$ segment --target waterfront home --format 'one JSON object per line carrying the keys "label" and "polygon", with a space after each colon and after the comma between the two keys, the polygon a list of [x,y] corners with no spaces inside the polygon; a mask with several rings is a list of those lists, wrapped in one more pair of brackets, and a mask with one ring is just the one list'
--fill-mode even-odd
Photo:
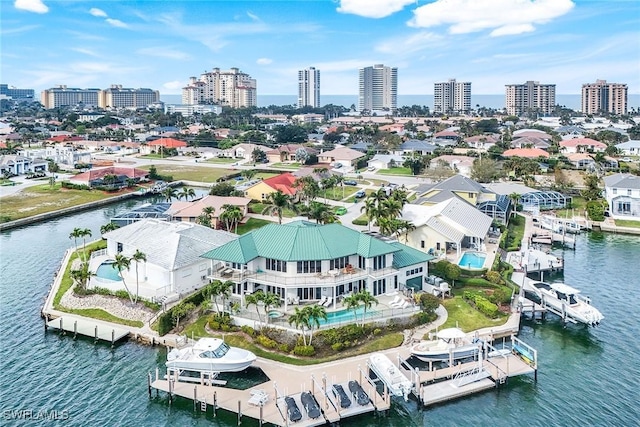
{"label": "waterfront home", "polygon": [[[131,179],[135,182],[147,180],[149,172],[145,170],[131,167],[122,167],[110,166],[101,168],[93,168],[87,171],[69,178],[69,183],[80,185],[86,185],[90,187],[96,187],[108,185],[115,187],[123,187],[127,186],[127,180]],[[113,179],[105,179],[108,177],[113,177]]]}
{"label": "waterfront home", "polygon": [[635,220],[640,221],[640,177],[626,173],[619,173],[604,177],[605,191],[605,198],[608,204],[609,215],[615,219]]}
{"label": "waterfront home", "polygon": [[603,152],[607,148],[607,144],[588,138],[575,138],[563,140],[559,142],[560,151],[563,153],[592,152]]}
{"label": "waterfront home", "polygon": [[220,215],[224,212],[223,206],[228,204],[239,208],[242,215],[240,222],[244,222],[246,216],[248,212],[248,205],[252,199],[241,197],[227,197],[208,195],[198,200],[192,201],[183,201],[173,202],[166,213],[170,215],[173,221],[196,222],[199,216],[202,215],[206,208],[212,208],[213,210],[211,221],[211,228],[219,228],[220,225],[219,220]]}
{"label": "waterfront home", "polygon": [[[104,234],[103,238],[107,241],[106,251],[96,258],[98,265],[115,259],[116,253],[130,257],[138,250],[146,255],[146,261],[138,263],[138,277],[141,296],[159,301],[167,297],[175,299],[180,295],[199,289],[209,283],[208,279],[210,262],[200,257],[202,253],[225,244],[236,239],[236,234],[186,222],[172,222],[153,219],[144,219]],[[136,285],[136,264],[133,260],[129,269],[121,272],[129,289]],[[97,286],[106,287],[118,286],[124,290],[122,283],[106,281],[102,278],[97,276]],[[96,261],[92,259],[90,268],[94,271]]]}
{"label": "waterfront home", "polygon": [[29,157],[18,155],[9,154],[7,155],[0,155],[0,174],[21,175],[31,172],[46,172],[48,169],[48,162],[43,159],[33,159]]}
{"label": "waterfront home", "polygon": [[401,218],[410,222],[415,226],[414,230],[409,231],[406,235],[407,244],[412,247],[428,253],[444,256],[451,252],[455,252],[455,260],[460,259],[463,249],[471,249],[475,251],[485,251],[484,243],[492,223],[492,218],[476,209],[472,205],[457,197],[453,197],[447,200],[431,206],[407,204],[403,207]]}
{"label": "waterfront home", "polygon": [[[246,197],[254,200],[261,201],[267,200],[270,194],[279,191],[289,196],[295,197],[298,189],[293,185],[297,178],[291,173],[287,172],[267,179],[253,181],[253,184],[242,188]],[[237,187],[239,190],[241,187]]]}
{"label": "waterfront home", "polygon": [[414,190],[418,198],[412,204],[420,205],[431,206],[453,198],[459,198],[468,203],[480,211],[501,223],[505,223],[510,215],[512,207],[512,203],[507,195],[498,194],[470,178],[458,174],[438,183],[418,185]]}
{"label": "waterfront home", "polygon": [[260,290],[278,295],[286,311],[289,305],[330,301],[326,306],[336,308],[338,302],[346,295],[365,290],[375,296],[393,293],[408,287],[421,289],[428,272],[428,263],[433,257],[400,243],[380,238],[337,224],[322,225],[301,220],[283,224],[270,224],[243,235],[236,239],[202,254],[203,259],[210,260],[211,279],[230,280],[235,283],[232,294],[242,299],[245,294],[250,294]]}
{"label": "waterfront home", "polygon": [[185,142],[177,139],[171,138],[160,138],[148,142],[146,145],[140,145],[140,153],[143,154],[160,153],[164,150],[169,149],[178,149],[186,147],[189,145]]}

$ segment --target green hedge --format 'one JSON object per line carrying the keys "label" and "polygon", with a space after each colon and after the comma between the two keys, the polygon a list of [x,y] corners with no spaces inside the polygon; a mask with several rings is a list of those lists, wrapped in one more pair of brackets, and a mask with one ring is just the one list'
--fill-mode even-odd
{"label": "green hedge", "polygon": [[298,356],[304,356],[309,357],[314,355],[315,353],[315,349],[313,346],[309,345],[305,346],[303,345],[299,345],[294,348],[293,353]]}
{"label": "green hedge", "polygon": [[176,326],[175,322],[173,318],[173,309],[178,306],[184,304],[193,303],[197,307],[203,302],[205,297],[202,289],[184,299],[180,304],[173,307],[158,317],[157,326],[157,331],[160,336],[162,336],[168,333]]}

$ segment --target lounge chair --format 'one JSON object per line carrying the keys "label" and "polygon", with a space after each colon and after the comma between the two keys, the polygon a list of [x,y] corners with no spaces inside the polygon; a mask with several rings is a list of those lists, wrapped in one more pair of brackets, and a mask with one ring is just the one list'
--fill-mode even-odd
{"label": "lounge chair", "polygon": [[404,309],[409,308],[411,304],[410,302],[406,301],[405,301],[401,304],[403,305],[401,305],[396,308]]}
{"label": "lounge chair", "polygon": [[394,299],[388,304],[391,306],[397,304],[402,301],[401,297],[398,295],[396,295]]}
{"label": "lounge chair", "polygon": [[395,303],[391,303],[390,306],[394,308],[400,308],[406,301],[402,298],[401,297],[399,301]]}
{"label": "lounge chair", "polygon": [[328,297],[326,302],[325,302],[321,305],[325,307],[330,307],[333,301],[333,299],[332,297]]}
{"label": "lounge chair", "polygon": [[318,305],[322,306],[327,300],[327,296],[325,296],[323,295],[320,300],[317,304]]}
{"label": "lounge chair", "polygon": [[263,406],[268,400],[268,395],[264,390],[258,389],[260,390],[253,390],[249,393],[251,393],[251,397],[248,401],[249,404],[257,406]]}

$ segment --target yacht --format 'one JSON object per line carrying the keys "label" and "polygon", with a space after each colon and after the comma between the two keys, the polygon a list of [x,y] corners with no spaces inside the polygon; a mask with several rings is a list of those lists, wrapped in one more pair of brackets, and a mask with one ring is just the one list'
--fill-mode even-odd
{"label": "yacht", "polygon": [[596,326],[602,321],[604,317],[599,310],[592,306],[590,298],[581,295],[579,290],[567,285],[563,283],[549,283],[537,281],[525,281],[524,291],[531,293],[539,299],[542,305],[551,309],[551,311],[561,316],[565,321],[580,322],[592,326]]}
{"label": "yacht", "polygon": [[377,377],[385,383],[390,393],[396,396],[403,396],[406,401],[413,387],[413,383],[399,370],[387,356],[381,353],[373,353],[369,359],[369,368],[375,373]]}
{"label": "yacht", "polygon": [[242,371],[248,367],[256,360],[256,356],[252,352],[239,348],[231,347],[221,339],[215,338],[201,338],[193,345],[180,349],[174,349],[168,352],[166,366],[170,369],[175,369],[199,372],[237,372]]}
{"label": "yacht", "polygon": [[412,347],[411,354],[417,358],[425,362],[442,361],[452,361],[476,356],[479,350],[479,344],[468,341],[464,332],[458,328],[448,328],[437,332],[435,340],[424,341]]}

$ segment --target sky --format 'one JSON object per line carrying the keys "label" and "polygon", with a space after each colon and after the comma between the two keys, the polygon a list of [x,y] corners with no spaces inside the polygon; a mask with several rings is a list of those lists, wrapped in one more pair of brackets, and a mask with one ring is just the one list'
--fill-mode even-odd
{"label": "sky", "polygon": [[36,92],[59,85],[84,88],[108,88],[111,84],[158,89],[162,95],[179,94],[191,76],[197,76],[216,67],[225,70],[235,67],[257,80],[258,95],[297,95],[297,71],[312,66],[321,71],[321,94],[350,95],[358,93],[358,68],[380,64],[398,68],[398,94],[432,94],[434,83],[454,79],[472,82],[472,94],[504,94],[504,84],[517,84],[532,80],[555,85],[557,94],[580,94],[581,85],[599,79],[628,84],[630,94],[640,94],[640,1],[636,0],[279,0],[246,1],[240,0],[127,0],[123,1],[47,0],[0,0],[1,82],[20,88],[34,88]]}

